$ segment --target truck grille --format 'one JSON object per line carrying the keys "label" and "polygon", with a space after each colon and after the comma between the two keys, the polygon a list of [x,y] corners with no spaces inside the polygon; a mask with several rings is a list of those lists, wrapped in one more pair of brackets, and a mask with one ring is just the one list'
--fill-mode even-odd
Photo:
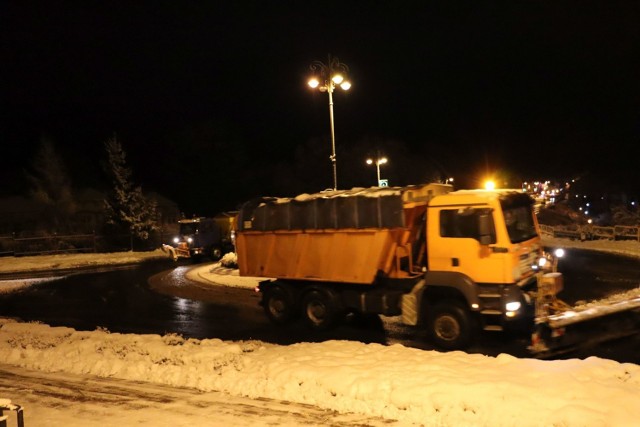
{"label": "truck grille", "polygon": [[529,253],[522,254],[519,259],[519,269],[521,277],[529,275],[533,273],[532,267],[536,260],[536,252],[527,252]]}

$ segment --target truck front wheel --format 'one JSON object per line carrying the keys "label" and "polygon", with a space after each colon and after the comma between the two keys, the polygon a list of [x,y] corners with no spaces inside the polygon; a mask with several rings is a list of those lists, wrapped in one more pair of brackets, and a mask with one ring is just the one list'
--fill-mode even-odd
{"label": "truck front wheel", "polygon": [[223,255],[223,252],[221,248],[217,246],[213,246],[210,250],[210,256],[213,261],[217,261],[221,259]]}
{"label": "truck front wheel", "polygon": [[468,311],[461,304],[454,302],[439,303],[433,307],[429,322],[430,332],[433,340],[436,345],[447,350],[457,350],[467,348],[471,341],[471,320]]}
{"label": "truck front wheel", "polygon": [[312,290],[304,295],[302,302],[303,313],[305,320],[310,327],[315,330],[325,330],[334,325],[337,320],[339,313],[338,305],[335,296],[330,291]]}
{"label": "truck front wheel", "polygon": [[276,285],[266,291],[263,297],[263,304],[267,317],[273,322],[280,325],[288,323],[294,318],[296,313],[295,306],[295,300],[292,292],[280,286]]}

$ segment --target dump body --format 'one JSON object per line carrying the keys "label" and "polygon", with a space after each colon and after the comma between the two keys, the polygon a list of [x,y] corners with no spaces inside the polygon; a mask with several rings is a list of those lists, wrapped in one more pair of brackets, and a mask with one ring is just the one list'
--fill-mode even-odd
{"label": "dump body", "polygon": [[245,204],[240,211],[236,241],[240,275],[329,282],[339,282],[372,285],[378,277],[393,278],[409,277],[419,273],[412,270],[409,265],[411,248],[410,244],[413,208],[417,205],[426,206],[427,201],[438,194],[445,194],[451,190],[451,186],[438,184],[397,188],[376,188],[335,191],[299,196],[294,199],[262,199]]}

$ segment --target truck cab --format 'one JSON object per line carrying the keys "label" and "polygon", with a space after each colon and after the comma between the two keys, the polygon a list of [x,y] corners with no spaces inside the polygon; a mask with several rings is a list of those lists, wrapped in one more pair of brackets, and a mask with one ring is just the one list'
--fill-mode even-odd
{"label": "truck cab", "polygon": [[532,200],[525,194],[512,190],[493,191],[475,190],[459,190],[446,195],[434,197],[428,207],[427,235],[428,261],[429,270],[459,272],[468,276],[476,283],[525,286],[533,277],[535,272],[532,268],[542,251],[536,218],[532,211]]}
{"label": "truck cab", "polygon": [[[426,237],[424,271],[424,281],[407,299],[403,313],[423,312],[423,315],[405,316],[404,323],[417,324],[430,321],[432,333],[441,346],[454,348],[462,346],[469,340],[469,334],[460,335],[460,328],[474,319],[483,330],[496,331],[518,328],[531,323],[535,310],[533,296],[537,285],[536,266],[543,253],[536,219],[532,209],[532,199],[519,190],[460,190],[433,197],[426,208]],[[411,303],[419,308],[411,309]]]}
{"label": "truck cab", "polygon": [[215,261],[219,260],[225,253],[233,251],[232,235],[233,223],[236,212],[224,212],[212,218],[200,217],[189,219],[183,219],[178,221],[179,229],[178,235],[173,238],[172,245],[163,245],[163,248],[170,253],[174,260],[181,258],[188,258],[209,257]]}

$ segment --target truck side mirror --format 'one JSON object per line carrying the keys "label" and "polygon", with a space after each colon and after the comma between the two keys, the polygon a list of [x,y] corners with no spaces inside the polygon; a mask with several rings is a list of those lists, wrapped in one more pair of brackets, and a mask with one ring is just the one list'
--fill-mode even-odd
{"label": "truck side mirror", "polygon": [[481,212],[478,218],[479,232],[479,240],[480,244],[485,245],[496,243],[496,238],[495,236],[491,212]]}

